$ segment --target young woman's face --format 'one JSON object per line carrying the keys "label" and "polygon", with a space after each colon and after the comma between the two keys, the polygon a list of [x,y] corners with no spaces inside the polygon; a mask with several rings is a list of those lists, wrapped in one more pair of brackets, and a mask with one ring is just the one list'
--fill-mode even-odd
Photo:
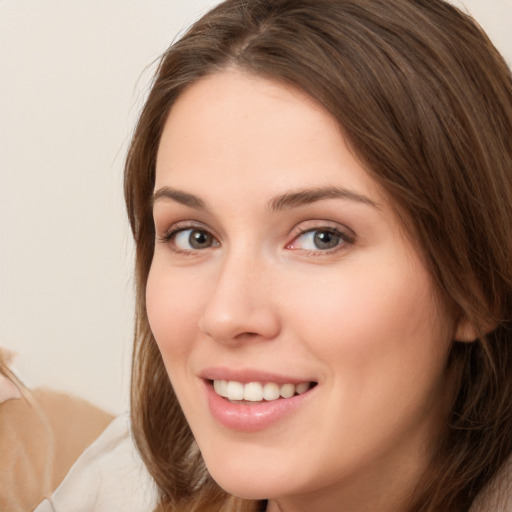
{"label": "young woman's face", "polygon": [[290,510],[335,510],[353,497],[371,504],[373,493],[382,495],[371,510],[386,510],[386,499],[409,490],[428,459],[431,438],[444,419],[445,365],[455,327],[437,297],[432,280],[383,193],[348,148],[334,119],[322,108],[295,89],[236,71],[214,74],[191,86],[177,101],[167,120],[158,152],[154,200],[155,250],[147,287],[147,314],[171,381],[210,472],[225,490],[247,498],[271,498],[294,506]]}

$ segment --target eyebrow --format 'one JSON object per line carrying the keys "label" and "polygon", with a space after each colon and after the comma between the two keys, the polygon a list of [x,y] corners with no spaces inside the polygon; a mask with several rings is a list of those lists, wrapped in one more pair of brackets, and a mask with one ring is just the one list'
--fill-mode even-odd
{"label": "eyebrow", "polygon": [[[300,190],[279,195],[271,199],[268,204],[269,210],[275,212],[307,205],[316,202],[327,199],[341,199],[353,201],[374,207],[379,209],[379,205],[367,197],[354,191],[343,188],[328,186]],[[162,187],[153,194],[151,202],[153,206],[158,201],[165,199],[174,201],[178,203],[195,209],[202,210],[207,209],[205,202],[196,195],[186,192],[168,187]]]}
{"label": "eyebrow", "polygon": [[183,205],[196,209],[205,209],[205,204],[203,200],[193,194],[178,190],[167,187],[162,187],[154,193],[151,200],[152,206],[158,201],[165,199],[172,200]]}
{"label": "eyebrow", "polygon": [[373,201],[369,198],[357,192],[348,189],[337,187],[328,186],[301,190],[294,192],[289,192],[274,198],[269,202],[269,207],[270,211],[278,211],[307,205],[319,201],[327,199],[343,199],[353,201],[374,207],[379,208],[378,204]]}

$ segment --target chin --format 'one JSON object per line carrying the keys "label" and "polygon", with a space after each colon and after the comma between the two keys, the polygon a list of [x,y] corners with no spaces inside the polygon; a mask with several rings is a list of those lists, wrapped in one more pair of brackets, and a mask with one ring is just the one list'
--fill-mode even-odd
{"label": "chin", "polygon": [[240,466],[227,468],[224,463],[223,465],[215,464],[207,465],[208,471],[217,484],[228,493],[241,498],[255,500],[261,500],[286,494],[290,491],[287,487],[290,483],[290,471],[284,476],[275,473],[277,471],[269,471],[270,462],[266,464],[266,471],[261,471],[260,469],[248,467],[247,463],[243,464],[241,469]]}

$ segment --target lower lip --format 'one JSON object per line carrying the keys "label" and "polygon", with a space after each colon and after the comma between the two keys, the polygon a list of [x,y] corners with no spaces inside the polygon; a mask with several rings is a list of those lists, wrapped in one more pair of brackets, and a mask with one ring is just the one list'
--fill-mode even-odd
{"label": "lower lip", "polygon": [[245,404],[233,403],[220,396],[215,392],[211,383],[205,381],[205,385],[208,401],[210,411],[215,420],[227,428],[239,431],[248,432],[252,432],[268,428],[276,424],[295,411],[309,398],[316,386],[305,393],[290,398],[259,402],[246,405]]}

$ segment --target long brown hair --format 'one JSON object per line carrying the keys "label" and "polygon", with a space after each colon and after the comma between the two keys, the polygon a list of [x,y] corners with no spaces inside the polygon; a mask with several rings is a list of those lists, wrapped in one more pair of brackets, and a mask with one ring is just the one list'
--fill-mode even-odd
{"label": "long brown hair", "polygon": [[136,247],[137,310],[132,383],[132,420],[137,445],[161,492],[161,510],[200,510],[209,503],[222,510],[250,509],[257,505],[227,496],[209,477],[171,386],[146,318],[145,289],[154,247],[154,232],[150,200],[154,188],[156,152],[169,109],[184,90],[203,76],[233,67],[296,87],[310,95],[337,119],[348,141],[373,178],[387,191],[455,318],[465,320],[478,339],[471,343],[454,342],[448,365],[456,385],[451,412],[437,446],[432,446],[432,460],[411,501],[409,512],[467,511],[475,496],[498,471],[512,451],[512,220],[512,78],[506,63],[483,32],[470,17],[441,0],[228,0],[210,11],[164,54],[128,152],[125,175],[125,196]]}

